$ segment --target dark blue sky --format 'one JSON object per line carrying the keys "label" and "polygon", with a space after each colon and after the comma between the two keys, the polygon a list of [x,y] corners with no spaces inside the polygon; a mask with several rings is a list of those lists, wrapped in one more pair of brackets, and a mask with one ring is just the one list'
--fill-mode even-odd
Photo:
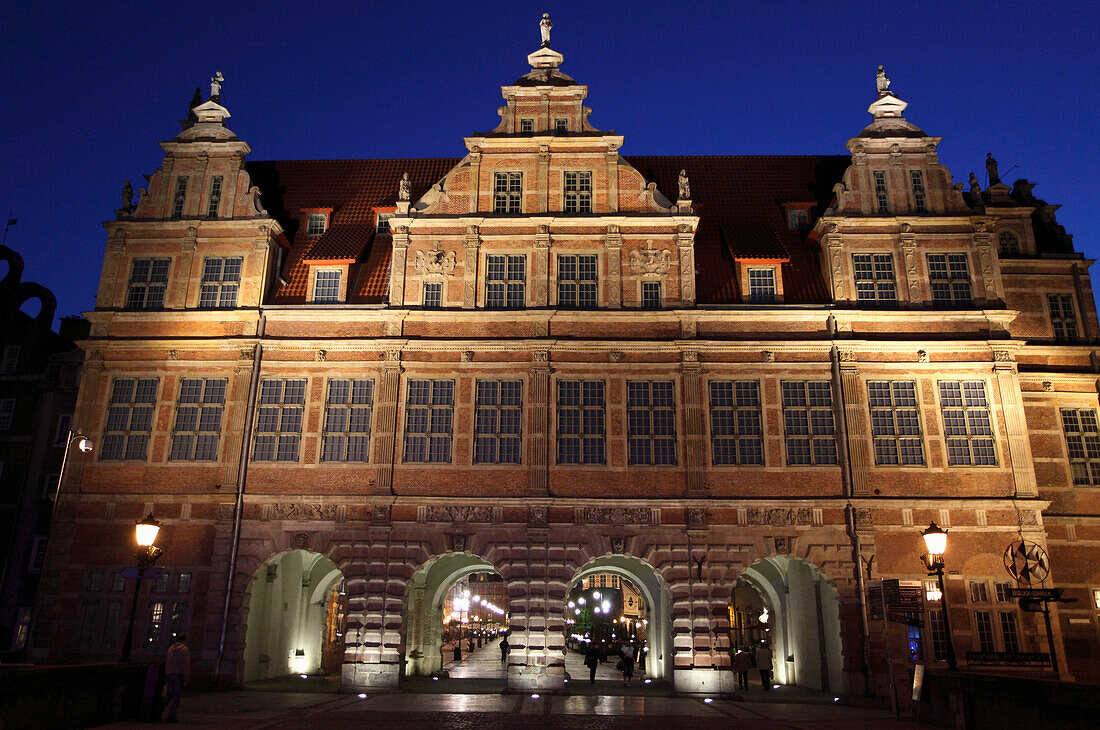
{"label": "dark blue sky", "polygon": [[174,137],[196,85],[205,89],[215,69],[226,74],[223,101],[233,115],[230,125],[254,149],[250,159],[462,156],[462,135],[496,126],[501,87],[527,71],[525,56],[539,46],[538,19],[547,10],[554,21],[553,47],[566,56],[562,70],[588,86],[593,125],[625,134],[624,154],[843,154],[845,141],[869,123],[876,64],[883,63],[898,95],[910,104],[906,117],[930,134],[942,136],[941,159],[960,182],[973,170],[984,183],[984,154],[992,150],[1007,183],[1024,176],[1037,183],[1036,196],[1064,206],[1058,216],[1086,256],[1099,256],[1097,176],[1100,169],[1097,38],[1100,10],[1098,3],[934,2],[606,2],[383,3],[373,2],[63,3],[6,1],[0,9],[0,72],[5,96],[0,112],[0,213],[19,218],[7,241],[26,259],[25,279],[41,282],[58,293],[60,316],[91,309],[106,242],[100,222],[112,218],[127,178],[138,188],[163,159],[156,142]]}

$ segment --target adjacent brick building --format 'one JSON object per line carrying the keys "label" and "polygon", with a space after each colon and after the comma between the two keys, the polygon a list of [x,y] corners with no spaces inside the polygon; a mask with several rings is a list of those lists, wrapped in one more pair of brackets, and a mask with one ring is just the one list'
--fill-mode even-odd
{"label": "adjacent brick building", "polygon": [[[113,657],[132,585],[117,572],[129,563],[132,523],[150,511],[163,521],[164,576],[143,586],[134,655],[161,652],[171,631],[189,630],[198,674],[232,681],[314,670],[341,648],[344,688],[381,687],[438,668],[442,598],[453,582],[476,572],[499,572],[507,585],[511,625],[509,683],[514,687],[560,687],[566,595],[576,581],[597,573],[626,577],[647,603],[649,672],[683,690],[728,690],[731,601],[735,586],[754,588],[769,611],[779,680],[842,693],[887,687],[883,625],[867,602],[869,581],[897,577],[925,592],[920,531],[933,521],[949,529],[947,589],[958,655],[1050,651],[1040,615],[1018,611],[1002,561],[1010,542],[1027,539],[1050,552],[1052,582],[1080,601],[1056,611],[1054,649],[1072,677],[1096,677],[1100,461],[1097,421],[1097,322],[1088,264],[1027,181],[1003,185],[991,160],[987,187],[959,185],[937,159],[939,141],[904,119],[905,105],[881,79],[870,122],[840,156],[631,156],[620,153],[625,138],[590,125],[586,88],[559,70],[562,57],[546,45],[527,58],[532,70],[504,88],[498,127],[466,137],[463,158],[245,162],[250,147],[229,130],[218,94],[195,108],[135,207],[111,222],[75,421],[97,440],[96,457],[72,468],[50,558],[35,646],[53,659]],[[891,624],[898,665],[944,658],[941,604],[931,596],[918,611],[924,630]],[[247,647],[260,613],[282,612],[276,651]],[[347,616],[310,619],[339,594]],[[286,556],[308,564],[283,582]]]}

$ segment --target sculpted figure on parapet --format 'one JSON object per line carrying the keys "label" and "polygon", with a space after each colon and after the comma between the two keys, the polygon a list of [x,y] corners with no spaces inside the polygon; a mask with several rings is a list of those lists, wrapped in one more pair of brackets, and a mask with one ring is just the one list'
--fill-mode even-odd
{"label": "sculpted figure on parapet", "polygon": [[550,32],[553,26],[548,13],[544,13],[540,22],[541,44],[542,47],[549,47],[550,43]]}
{"label": "sculpted figure on parapet", "polygon": [[678,198],[681,200],[690,200],[691,196],[689,179],[685,170],[681,170],[678,179]]}
{"label": "sculpted figure on parapet", "polygon": [[890,85],[890,79],[886,76],[882,65],[880,63],[876,75],[876,85],[879,97],[882,97],[891,94],[889,89]]}
{"label": "sculpted figure on parapet", "polygon": [[399,188],[398,201],[409,201],[411,194],[411,183],[409,173],[405,172],[399,183]]}
{"label": "sculpted figure on parapet", "polygon": [[222,72],[218,71],[211,77],[210,88],[210,95],[212,99],[216,99],[220,98],[220,92],[224,78]]}

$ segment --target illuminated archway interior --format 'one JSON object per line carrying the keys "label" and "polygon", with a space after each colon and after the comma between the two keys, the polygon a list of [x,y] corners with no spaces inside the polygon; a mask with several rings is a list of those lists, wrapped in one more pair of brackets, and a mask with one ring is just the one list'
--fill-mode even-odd
{"label": "illuminated archway interior", "polygon": [[346,607],[343,575],[333,562],[321,554],[302,550],[294,550],[280,554],[265,562],[254,575],[248,605],[243,681],[256,681],[290,675],[338,674],[343,655],[343,636]]}

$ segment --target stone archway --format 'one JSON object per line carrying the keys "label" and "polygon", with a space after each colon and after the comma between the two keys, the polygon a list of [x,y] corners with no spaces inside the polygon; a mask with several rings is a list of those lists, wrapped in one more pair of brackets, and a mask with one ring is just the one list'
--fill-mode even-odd
{"label": "stone archway", "polygon": [[656,680],[667,680],[672,677],[673,659],[671,608],[670,592],[660,573],[648,563],[634,556],[622,554],[610,554],[591,560],[575,573],[570,585],[582,580],[587,576],[599,573],[610,573],[628,579],[645,599],[649,612],[649,623],[646,633],[646,642],[648,650],[647,677]]}
{"label": "stone archway", "polygon": [[326,657],[342,656],[342,631],[326,631],[327,625],[340,610],[330,602],[340,601],[344,575],[332,560],[319,553],[296,549],[278,554],[264,562],[252,577],[246,599],[248,610],[241,678],[246,682],[257,681],[298,674],[322,674],[332,670],[332,661],[326,662]]}
{"label": "stone archway", "polygon": [[818,567],[802,559],[781,555],[761,559],[744,570],[740,577],[759,591],[771,613],[769,634],[773,652],[773,676],[778,683],[798,685],[821,691],[840,692],[845,691],[839,609],[839,594],[832,582]]}
{"label": "stone archway", "polygon": [[499,573],[495,566],[479,556],[465,552],[447,554],[431,558],[415,572],[409,584],[405,605],[404,636],[404,655],[403,676],[427,676],[439,671],[443,664],[442,650],[443,638],[443,602],[448,590],[462,578],[478,573]]}

